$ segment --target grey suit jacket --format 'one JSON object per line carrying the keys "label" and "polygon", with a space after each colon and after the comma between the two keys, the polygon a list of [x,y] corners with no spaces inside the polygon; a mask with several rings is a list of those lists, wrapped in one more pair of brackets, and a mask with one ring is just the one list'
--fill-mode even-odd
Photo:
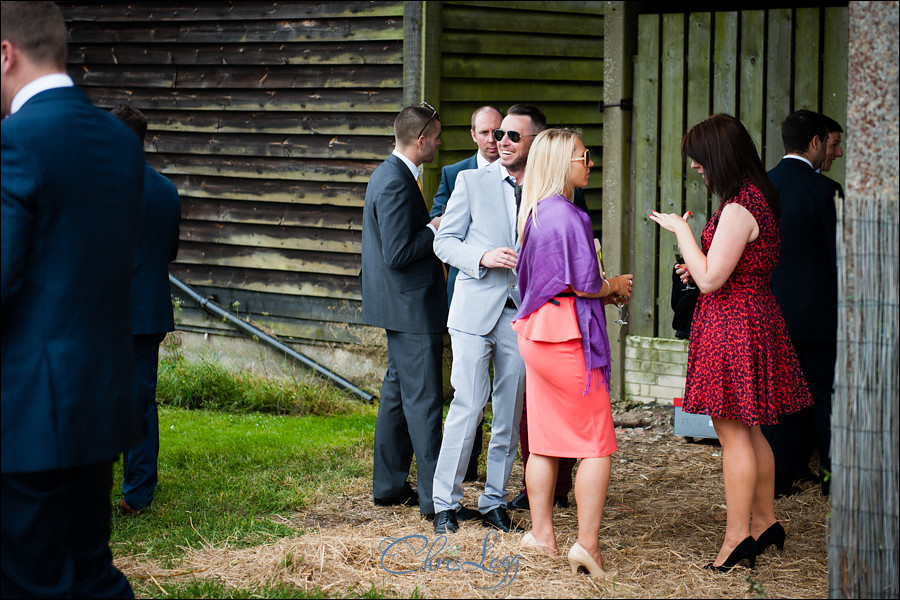
{"label": "grey suit jacket", "polygon": [[442,265],[435,256],[432,245],[433,233],[427,226],[430,221],[423,197],[410,171],[399,158],[391,154],[374,172],[367,187],[363,216],[361,281],[364,323],[389,330],[410,333],[441,333],[445,330],[447,305],[445,284]]}
{"label": "grey suit jacket", "polygon": [[500,268],[487,269],[479,264],[485,252],[503,246],[514,247],[514,241],[505,203],[503,185],[509,185],[501,179],[499,160],[490,165],[481,169],[461,171],[457,177],[454,190],[447,204],[434,244],[435,253],[442,261],[459,269],[447,324],[451,328],[477,335],[485,335],[493,329],[500,317],[508,296],[508,286],[518,281],[511,270]]}

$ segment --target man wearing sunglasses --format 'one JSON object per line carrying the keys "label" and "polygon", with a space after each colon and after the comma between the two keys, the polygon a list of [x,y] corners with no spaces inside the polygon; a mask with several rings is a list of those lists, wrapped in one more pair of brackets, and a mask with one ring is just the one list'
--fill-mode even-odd
{"label": "man wearing sunglasses", "polygon": [[[508,494],[506,486],[517,451],[518,429],[524,391],[524,367],[510,323],[517,309],[516,240],[517,183],[522,182],[529,149],[535,136],[546,127],[546,118],[538,108],[530,105],[514,105],[493,134],[500,151],[500,160],[480,169],[460,171],[434,243],[435,252],[442,261],[459,269],[448,320],[453,352],[451,383],[455,392],[444,426],[444,436],[434,480],[435,532],[440,534],[457,532],[463,494],[461,485],[472,449],[476,429],[487,401],[491,398],[493,416],[490,442],[487,454],[485,489],[477,504],[483,524],[505,531],[522,530],[511,523],[506,507]],[[491,359],[494,368],[493,389],[489,372]]]}
{"label": "man wearing sunglasses", "polygon": [[[373,488],[375,505],[419,505],[422,515],[433,514],[432,481],[441,441],[443,334],[446,326],[447,304],[442,264],[433,253],[432,242],[441,221],[440,216],[430,220],[418,180],[418,166],[432,160],[440,142],[441,124],[438,112],[425,103],[404,108],[394,121],[396,150],[373,172],[367,188],[363,214],[361,283],[363,323],[386,329],[388,366],[382,386],[374,440]],[[413,453],[417,463],[417,494],[407,481]]]}

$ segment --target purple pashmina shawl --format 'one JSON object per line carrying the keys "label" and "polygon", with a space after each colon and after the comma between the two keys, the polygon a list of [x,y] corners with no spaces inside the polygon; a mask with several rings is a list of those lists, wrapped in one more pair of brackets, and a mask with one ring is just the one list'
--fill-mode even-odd
{"label": "purple pashmina shawl", "polygon": [[[600,292],[603,282],[593,242],[593,231],[589,216],[560,194],[540,200],[526,224],[517,265],[519,284],[522,300],[515,318],[520,319],[531,314],[556,295],[566,291],[570,285],[577,290],[592,293]],[[576,298],[575,302],[578,324],[581,335],[587,376],[584,393],[589,394],[592,377],[600,374],[609,391],[611,367],[610,349],[606,326],[604,298]],[[600,378],[595,378],[596,388],[600,386]]]}

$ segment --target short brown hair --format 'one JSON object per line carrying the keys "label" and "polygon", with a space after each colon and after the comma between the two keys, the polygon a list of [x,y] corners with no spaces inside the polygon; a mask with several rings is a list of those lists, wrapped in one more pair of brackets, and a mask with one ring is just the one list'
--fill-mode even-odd
{"label": "short brown hair", "polygon": [[138,109],[126,104],[119,104],[109,112],[122,120],[137,136],[143,142],[145,138],[147,127],[147,122],[146,118]]}
{"label": "short brown hair", "polygon": [[65,70],[67,55],[67,31],[61,12],[54,2],[3,1],[0,10],[0,38],[16,46],[33,62],[40,65],[50,65]]}
{"label": "short brown hair", "polygon": [[423,128],[429,129],[431,125],[430,121],[440,121],[440,116],[429,108],[422,106],[407,106],[399,113],[394,122],[394,131],[397,141],[401,144],[407,145],[415,142],[420,134],[420,132],[424,133]]}

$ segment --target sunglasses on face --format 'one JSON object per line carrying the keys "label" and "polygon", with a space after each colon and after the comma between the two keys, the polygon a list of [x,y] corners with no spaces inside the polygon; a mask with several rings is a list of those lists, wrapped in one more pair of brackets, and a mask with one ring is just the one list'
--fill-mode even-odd
{"label": "sunglasses on face", "polygon": [[431,121],[435,119],[436,117],[439,118],[438,112],[432,106],[425,102],[423,102],[418,106],[429,109],[433,112],[422,128],[418,134],[417,139],[422,136],[427,128]]}
{"label": "sunglasses on face", "polygon": [[510,140],[514,143],[518,143],[522,137],[533,137],[538,134],[521,134],[516,131],[505,131],[501,129],[496,129],[492,132],[495,140],[499,142],[503,139],[504,135],[508,136]]}
{"label": "sunglasses on face", "polygon": [[570,162],[574,162],[578,161],[583,162],[585,167],[589,167],[590,163],[590,153],[588,149],[586,149],[584,155],[580,157],[570,159]]}

